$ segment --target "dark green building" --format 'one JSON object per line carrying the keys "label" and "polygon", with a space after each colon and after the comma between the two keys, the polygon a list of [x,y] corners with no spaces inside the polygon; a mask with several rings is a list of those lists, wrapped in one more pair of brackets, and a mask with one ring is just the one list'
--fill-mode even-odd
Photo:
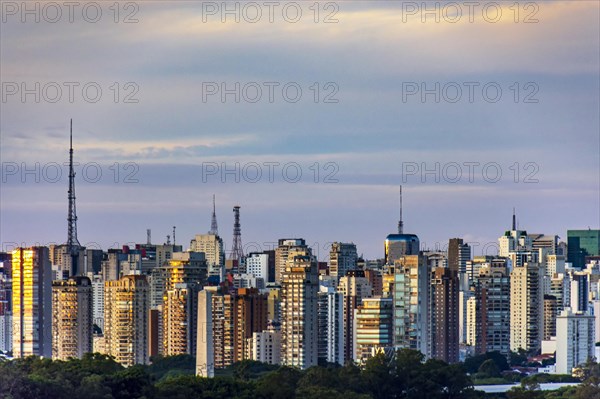
{"label": "dark green building", "polygon": [[567,230],[567,237],[568,251],[567,255],[568,261],[572,263],[574,267],[582,268],[585,267],[585,256],[600,256],[600,230],[595,230],[589,229],[587,230]]}

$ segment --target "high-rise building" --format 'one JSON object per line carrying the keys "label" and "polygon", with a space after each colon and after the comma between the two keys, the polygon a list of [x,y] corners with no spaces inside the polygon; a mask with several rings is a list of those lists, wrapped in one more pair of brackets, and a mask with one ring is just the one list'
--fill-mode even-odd
{"label": "high-rise building", "polygon": [[90,275],[92,289],[93,317],[93,324],[94,324],[103,331],[104,327],[104,282],[103,278],[101,274]]}
{"label": "high-rise building", "polygon": [[569,262],[572,263],[573,267],[581,269],[585,267],[587,257],[600,255],[600,230],[595,230],[590,229],[586,230],[567,230],[567,247],[568,253],[567,257]]}
{"label": "high-rise building", "polygon": [[515,351],[522,349],[529,351],[536,350],[540,348],[543,331],[543,294],[541,284],[543,271],[539,264],[534,262],[525,262],[522,266],[514,267],[511,273],[510,283],[511,287],[511,303],[510,310],[511,314],[510,321],[511,326],[510,337],[510,350]]}
{"label": "high-rise building", "polygon": [[196,252],[177,252],[172,254],[171,259],[167,261],[161,266],[153,269],[150,275],[151,277],[150,281],[151,299],[150,306],[155,310],[163,301],[165,291],[173,289],[175,285],[180,283],[195,284],[201,287],[205,285],[207,272],[207,266],[204,254]]}
{"label": "high-rise building", "polygon": [[212,297],[213,291],[205,289],[198,293],[197,339],[196,368],[196,375],[209,378],[214,377],[214,341],[213,332]]}
{"label": "high-rise building", "polygon": [[344,359],[349,360],[353,358],[354,348],[354,317],[355,311],[362,303],[363,299],[373,296],[373,291],[368,279],[367,279],[363,270],[353,270],[348,272],[345,276],[341,277],[338,285],[337,290],[343,297],[343,319],[344,325],[343,329],[344,339]]}
{"label": "high-rise building", "polygon": [[431,273],[431,357],[450,363],[456,363],[459,359],[459,305],[458,301],[459,297],[459,288],[458,273],[455,269],[440,267],[436,267]]}
{"label": "high-rise building", "polygon": [[345,276],[348,271],[356,269],[357,265],[357,252],[356,245],[352,243],[333,242],[331,246],[329,268],[329,274],[339,279],[340,277]]}
{"label": "high-rise building", "polygon": [[386,237],[384,251],[385,249],[385,263],[389,265],[393,265],[395,261],[399,260],[402,257],[408,255],[419,255],[420,245],[419,238],[413,234],[390,234]]}
{"label": "high-rise building", "polygon": [[196,236],[190,243],[190,251],[195,252],[204,252],[209,275],[221,275],[221,270],[225,265],[225,255],[223,241],[218,235],[212,234],[201,234]]}
{"label": "high-rise building", "polygon": [[163,349],[162,354],[165,356],[170,356],[184,354],[196,354],[197,324],[198,315],[197,302],[199,289],[197,284],[193,283],[176,283],[173,288],[165,291],[162,309]]}
{"label": "high-rise building", "polygon": [[394,345],[398,348],[407,348],[419,351],[429,357],[429,327],[430,275],[427,264],[427,258],[423,255],[406,255],[398,259],[394,265],[394,326]]}
{"label": "high-rise building", "polygon": [[149,322],[150,296],[149,288],[145,275],[127,275],[118,280],[105,282],[104,303],[105,314],[104,319],[105,327],[104,331],[106,350],[107,355],[115,356],[115,360],[125,366],[148,363],[149,359],[148,326]]}
{"label": "high-rise building", "polygon": [[544,310],[543,333],[542,340],[549,340],[553,337],[556,337],[556,318],[558,314],[557,309],[557,297],[550,295],[544,295]]}
{"label": "high-rise building", "polygon": [[507,266],[506,258],[499,258],[491,261],[480,269],[479,275],[474,284],[474,303],[472,311],[473,315],[474,341],[476,354],[482,354],[487,352],[496,351],[508,356],[510,349],[510,342],[511,326],[510,322],[511,310],[511,281]]}
{"label": "high-rise building", "polygon": [[531,240],[532,250],[537,250],[541,248],[547,248],[549,254],[557,254],[558,245],[558,241],[559,237],[556,235],[547,235],[535,233],[528,234]]}
{"label": "high-rise building", "polygon": [[13,356],[17,358],[32,355],[42,356],[50,358],[52,354],[52,333],[51,329],[52,319],[52,293],[51,266],[49,258],[49,252],[47,247],[31,247],[29,248],[18,248],[12,252],[12,290],[13,312]]}
{"label": "high-rise building", "polygon": [[557,314],[560,314],[565,307],[570,307],[570,290],[571,286],[569,277],[562,273],[558,273],[553,275],[550,281],[550,290],[549,294],[553,296],[557,299]]}
{"label": "high-rise building", "polygon": [[308,249],[304,239],[300,238],[296,238],[294,239],[279,239],[278,246],[275,250],[275,282],[281,283],[283,274],[285,270],[288,260],[288,253],[293,249]]}
{"label": "high-rise building", "polygon": [[[475,296],[467,298],[466,309],[466,325],[465,340],[466,344],[473,347],[477,347],[478,330],[477,317],[477,300]],[[479,345],[483,347],[480,343]]]}
{"label": "high-rise building", "polygon": [[382,272],[379,270],[369,269],[365,269],[364,272],[367,279],[372,288],[373,292],[373,296],[383,296],[383,281]]}
{"label": "high-rise building", "polygon": [[527,251],[531,251],[533,248],[533,240],[531,236],[528,236],[527,232],[523,230],[518,230],[516,220],[516,216],[513,208],[512,229],[505,232],[503,236],[498,239],[499,243],[499,257],[508,257],[510,252]]}
{"label": "high-rise building", "polygon": [[251,274],[259,278],[263,278],[264,282],[268,282],[269,272],[269,254],[264,252],[262,253],[258,253],[254,252],[249,254],[245,259],[246,273]]}
{"label": "high-rise building", "polygon": [[310,249],[298,247],[289,249],[288,256],[281,278],[281,295],[282,299],[281,306],[281,330],[282,334],[281,355],[282,364],[289,366],[305,369],[318,364],[318,336],[317,332],[318,324],[318,308],[317,299],[319,287],[317,263]]}
{"label": "high-rise building", "polygon": [[586,312],[588,308],[589,296],[589,274],[585,272],[570,269],[568,273],[568,276],[570,280],[570,302],[569,306],[573,312]]}
{"label": "high-rise building", "polygon": [[234,364],[235,328],[235,295],[228,292],[228,290],[222,287],[212,294],[212,336],[214,360],[214,368],[224,368]]}
{"label": "high-rise building", "polygon": [[270,324],[266,331],[258,332],[254,332],[251,338],[247,339],[249,340],[248,349],[250,352],[248,359],[258,361],[269,364],[276,365],[281,363],[281,332],[278,324]]}
{"label": "high-rise building", "polygon": [[355,361],[363,364],[368,359],[381,351],[389,350],[394,347],[393,336],[393,309],[392,298],[365,298],[362,303],[355,311],[355,340],[355,348],[353,357]]}
{"label": "high-rise building", "polygon": [[93,310],[91,281],[88,277],[76,276],[65,280],[52,282],[52,359],[66,360],[70,358],[82,358],[85,353],[93,352],[92,342]]}
{"label": "high-rise building", "polygon": [[12,288],[11,265],[11,254],[0,252],[0,351],[5,352],[12,351]]}
{"label": "high-rise building", "polygon": [[261,332],[267,328],[268,317],[267,313],[268,307],[268,294],[261,294],[257,288],[239,288],[235,297],[234,330],[234,361],[240,361],[245,359],[248,352],[248,339],[252,337],[255,332]]}
{"label": "high-rise building", "polygon": [[453,270],[457,271],[459,273],[466,273],[467,267],[466,269],[467,261],[471,260],[471,248],[467,243],[463,243],[463,239],[459,238],[453,238],[449,240],[448,253],[448,267]]}
{"label": "high-rise building", "polygon": [[340,365],[345,365],[344,342],[344,294],[336,292],[334,288],[321,286],[318,296],[318,360],[322,363],[337,363]]}
{"label": "high-rise building", "polygon": [[565,273],[565,255],[548,254],[546,257],[546,275],[551,276],[558,273]]}
{"label": "high-rise building", "polygon": [[107,250],[106,256],[104,258],[102,262],[102,275],[104,281],[118,280],[121,275],[121,262],[127,260],[128,256],[122,249],[111,248]]}
{"label": "high-rise building", "polygon": [[595,340],[594,325],[594,317],[580,312],[574,313],[568,307],[556,318],[556,372],[560,374],[571,374],[574,368],[584,363],[590,358],[594,357]]}

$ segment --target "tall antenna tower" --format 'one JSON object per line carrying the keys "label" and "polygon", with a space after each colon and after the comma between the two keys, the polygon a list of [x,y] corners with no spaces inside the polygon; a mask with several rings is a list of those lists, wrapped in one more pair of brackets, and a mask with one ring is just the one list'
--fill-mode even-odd
{"label": "tall antenna tower", "polygon": [[72,125],[72,118],[70,121],[70,139],[69,162],[69,178],[68,201],[69,202],[68,209],[68,234],[67,247],[71,260],[71,276],[76,276],[78,273],[78,263],[80,247],[81,247],[77,237],[77,222],[76,207],[75,184],[75,174],[73,164]]}
{"label": "tall antenna tower", "polygon": [[147,245],[150,245],[151,243],[151,229],[147,229]]}
{"label": "tall antenna tower", "polygon": [[516,216],[515,209],[513,206],[512,226],[512,230],[515,231],[516,229]]}
{"label": "tall antenna tower", "polygon": [[241,235],[240,212],[240,206],[233,206],[234,217],[234,221],[233,240],[232,251],[230,256],[230,260],[238,260],[238,266],[240,261],[243,256],[242,244]]}
{"label": "tall antenna tower", "polygon": [[211,223],[211,228],[209,232],[209,234],[218,235],[218,228],[216,215],[215,196],[213,193],[213,209]]}
{"label": "tall antenna tower", "polygon": [[400,185],[399,190],[399,213],[398,230],[398,234],[403,234],[403,229],[402,210],[402,185]]}
{"label": "tall antenna tower", "polygon": [[177,244],[176,243],[175,232],[176,234],[176,226],[173,226],[173,245]]}

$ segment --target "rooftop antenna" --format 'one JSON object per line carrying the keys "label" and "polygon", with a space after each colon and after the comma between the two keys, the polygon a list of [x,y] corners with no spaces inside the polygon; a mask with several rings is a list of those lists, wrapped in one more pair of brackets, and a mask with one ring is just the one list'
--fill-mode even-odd
{"label": "rooftop antenna", "polygon": [[175,234],[176,230],[176,226],[173,226],[173,245],[177,244],[176,243]]}
{"label": "rooftop antenna", "polygon": [[69,254],[71,258],[71,276],[76,276],[78,272],[78,263],[80,247],[81,247],[77,237],[77,222],[75,188],[75,173],[73,165],[72,122],[72,118],[70,121],[70,139],[69,162],[69,178],[68,201],[68,238],[67,245]]}
{"label": "rooftop antenna", "polygon": [[167,240],[166,245],[170,245],[170,235],[165,236],[167,237]]}
{"label": "rooftop antenna", "polygon": [[515,209],[513,206],[512,226],[512,230],[515,231],[516,229],[516,218]]}
{"label": "rooftop antenna", "polygon": [[403,229],[402,210],[402,185],[400,185],[399,190],[399,215],[398,230],[398,234],[403,234]]}
{"label": "rooftop antenna", "polygon": [[150,245],[151,243],[151,229],[147,229],[147,244]]}
{"label": "rooftop antenna", "polygon": [[209,232],[209,234],[218,235],[218,228],[216,215],[215,196],[213,193],[213,209],[211,223],[211,228]]}

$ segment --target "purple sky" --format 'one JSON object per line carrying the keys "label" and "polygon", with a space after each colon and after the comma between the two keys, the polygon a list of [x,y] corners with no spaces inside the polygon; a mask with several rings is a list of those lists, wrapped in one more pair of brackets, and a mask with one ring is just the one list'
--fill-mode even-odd
{"label": "purple sky", "polygon": [[[294,3],[282,2],[269,23],[268,9],[262,6],[262,20],[251,24],[255,10],[240,8],[240,23],[210,13],[213,2],[141,2],[116,14],[103,3],[101,20],[93,24],[94,9],[75,9],[71,24],[66,7],[54,24],[55,10],[40,8],[40,22],[21,20],[21,10],[3,9],[0,40],[2,94],[0,116],[2,179],[0,183],[0,239],[3,248],[66,241],[68,133],[69,117],[74,120],[78,225],[80,243],[103,248],[146,240],[146,228],[152,228],[153,242],[163,242],[177,225],[177,242],[187,247],[193,235],[209,231],[212,194],[216,194],[219,229],[228,246],[231,242],[234,205],[241,205],[242,239],[247,251],[270,247],[280,237],[304,237],[324,260],[330,241],[352,241],[367,258],[382,257],[384,236],[395,231],[398,217],[398,185],[404,183],[404,231],[417,234],[426,247],[445,246],[449,237],[462,237],[475,244],[475,255],[509,228],[514,205],[521,229],[566,237],[566,229],[600,228],[599,4],[591,1],[538,2],[515,15],[510,2],[503,3],[502,15],[495,24],[493,9],[476,8],[472,23],[465,7],[461,17],[452,10],[440,10],[440,22],[411,8],[412,2],[336,1],[326,9],[322,1],[317,24],[311,2],[301,3],[302,17],[294,24]],[[235,87],[239,83],[239,103],[231,93],[222,102],[220,92],[210,96],[210,90]],[[31,93],[22,98],[23,85],[33,90],[39,82],[39,103]],[[223,174],[224,167],[240,171],[239,183],[234,174]],[[97,102],[91,102],[97,86],[103,91]],[[421,85],[435,92],[421,97]],[[122,23],[130,13],[137,23]],[[69,85],[74,86],[73,101],[69,102]],[[322,22],[330,13],[337,23]],[[298,86],[303,94],[292,102]],[[503,95],[493,102],[498,87]]]}

